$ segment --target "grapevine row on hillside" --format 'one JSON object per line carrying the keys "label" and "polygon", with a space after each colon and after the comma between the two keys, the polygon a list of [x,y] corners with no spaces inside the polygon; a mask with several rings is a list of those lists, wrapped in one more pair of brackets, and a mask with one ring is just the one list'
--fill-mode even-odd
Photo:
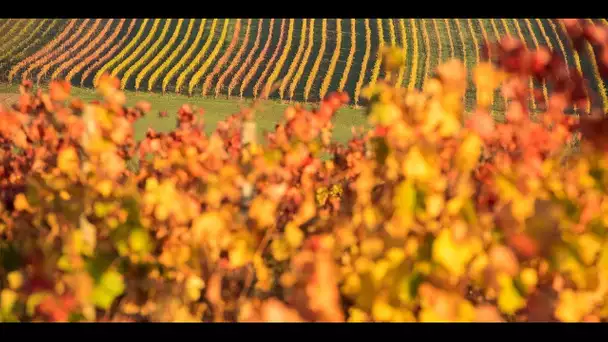
{"label": "grapevine row on hillside", "polygon": [[37,74],[38,80],[42,72],[47,68],[49,64],[54,62],[57,59],[61,59],[65,57],[72,51],[70,48],[73,42],[80,43],[80,40],[77,40],[81,35],[90,21],[89,19],[84,19],[81,23],[71,35],[68,39],[54,49],[37,60],[28,67],[23,74],[22,79],[28,79],[29,74],[33,72],[38,68],[41,68],[41,73]]}
{"label": "grapevine row on hillside", "polygon": [[345,67],[342,76],[340,80],[339,87],[338,91],[344,91],[345,86],[348,79],[349,79],[350,71],[352,67],[353,61],[355,57],[356,45],[356,23],[355,19],[350,19],[350,49],[348,53]]}
{"label": "grapevine row on hillside", "polygon": [[59,35],[54,38],[41,49],[35,53],[29,56],[18,63],[10,70],[8,78],[10,83],[19,71],[28,66],[35,61],[40,57],[50,53],[50,51],[54,49],[54,47],[60,44],[63,40],[69,34],[76,23],[76,19],[72,19]]}
{"label": "grapevine row on hillside", "polygon": [[82,51],[81,47],[88,42],[90,38],[95,32],[101,21],[100,19],[96,19],[91,27],[85,32],[84,31],[77,33],[82,35],[75,44],[71,46],[58,56],[51,61],[46,63],[40,70],[36,76],[37,83],[41,78],[45,77],[52,67],[65,61],[69,59],[71,55],[76,54]]}
{"label": "grapevine row on hillside", "polygon": [[[124,23],[120,24],[109,39],[84,61],[82,65],[79,65],[79,68],[89,65],[82,75],[81,77],[80,84],[82,86],[84,82],[92,72],[96,70],[96,68],[101,66],[107,61],[124,45],[125,41],[129,38],[130,34],[135,26],[137,19],[132,19],[128,27],[126,33],[115,45],[113,41],[117,38]],[[105,50],[112,44],[111,49],[104,54]],[[73,69],[71,72],[74,76],[78,71]],[[88,64],[93,62],[93,64]]]}
{"label": "grapevine row on hillside", "polygon": [[[98,46],[102,39],[107,39],[106,34],[110,29],[115,19],[109,19],[106,23],[101,31],[97,34],[95,38],[89,42],[86,46],[77,53],[74,57],[70,58],[57,67],[51,76],[51,80],[57,79],[61,76],[62,72],[76,63],[81,61],[88,53]],[[120,27],[124,23],[124,19],[121,19]]]}
{"label": "grapevine row on hillside", "polygon": [[129,56],[131,51],[139,42],[139,40],[143,34],[146,26],[150,19],[144,19],[139,28],[136,34],[124,48],[106,64],[105,64],[99,69],[95,75],[93,83],[96,87],[100,78],[106,71],[112,70],[113,74],[114,66],[122,62],[125,57]]}
{"label": "grapevine row on hillside", "polygon": [[305,67],[309,61],[310,55],[314,46],[314,27],[315,19],[309,19],[308,27],[309,27],[307,44],[305,52],[303,57],[291,83],[289,90],[289,96],[290,102],[294,96],[294,92],[297,85],[303,75]]}
{"label": "grapevine row on hillside", "polygon": [[259,95],[263,96],[266,94],[260,94],[259,89],[264,83],[269,72],[270,72],[271,68],[275,68],[274,62],[282,49],[285,33],[285,29],[286,19],[282,19],[281,21],[279,38],[278,39],[278,43],[275,48],[270,58],[266,64],[266,66],[263,70],[261,75],[257,77],[257,80],[254,86],[253,91],[253,96],[257,98]]}
{"label": "grapevine row on hillside", "polygon": [[[155,55],[149,63],[147,63],[137,76],[136,81],[135,89],[137,90],[143,79],[149,74],[152,69],[156,69],[152,75],[149,80],[148,85],[148,90],[151,90],[153,82],[158,76],[164,70],[165,64],[161,64],[161,66],[157,68],[156,66],[163,60],[171,60],[164,58],[176,42],[180,32],[184,19],[178,19],[176,26],[168,41],[162,48],[159,53]],[[162,37],[156,42],[160,44]]]}
{"label": "grapevine row on hillside", "polygon": [[[160,37],[152,43],[153,39],[156,37],[156,33],[160,24],[160,20],[156,19],[153,24],[152,29],[148,34],[146,38],[131,55],[126,58],[117,68],[113,70],[111,74],[115,76],[119,75],[121,70],[126,69],[125,73],[120,77],[121,81],[121,89],[125,89],[126,84],[132,74],[138,71],[156,51],[167,32],[172,19],[170,19],[165,22],[161,30]],[[139,83],[137,78],[135,84],[135,89],[137,90]],[[153,44],[149,47],[148,47],[151,43]],[[141,52],[144,54],[140,56]]]}
{"label": "grapevine row on hillside", "polygon": [[[212,19],[158,19],[0,19],[0,71],[10,82],[31,78],[38,82],[63,78],[84,86],[97,85],[104,72],[119,77],[121,89],[185,92],[191,95],[196,91],[205,96],[234,95],[252,97],[270,97],[292,101],[310,101],[325,97],[331,91],[344,90],[354,95],[351,103],[358,106],[364,83],[374,85],[378,79],[385,78],[410,90],[422,87],[440,61],[456,58],[462,60],[467,68],[467,86],[464,101],[469,109],[475,101],[476,90],[471,69],[483,61],[478,49],[486,41],[494,41],[509,34],[534,49],[546,46],[564,55],[568,64],[586,77],[593,93],[591,98],[578,104],[576,112],[588,111],[593,106],[608,109],[608,94],[599,74],[594,48],[587,44],[577,53],[562,24],[552,19],[306,19]],[[537,80],[526,80],[529,90],[536,95],[529,98],[531,111],[540,111],[550,89],[548,83]],[[405,62],[385,76],[379,51],[389,46],[400,48]],[[493,113],[503,112],[508,105],[503,95],[495,90],[491,109]],[[275,84],[279,91],[271,93]],[[605,19],[595,22],[606,24]]]}
{"label": "grapevine row on hillside", "polygon": [[192,55],[197,47],[203,35],[206,22],[206,19],[201,19],[194,41],[190,46],[186,52],[170,70],[164,78],[162,84],[162,92],[164,93],[168,85],[179,71],[186,63]]}
{"label": "grapevine row on hillside", "polygon": [[271,43],[273,34],[274,23],[274,19],[270,19],[270,26],[267,38],[262,49],[253,64],[249,71],[245,76],[241,85],[240,90],[240,97],[243,97],[244,91],[245,89],[252,79],[257,71],[260,65],[264,60]]}
{"label": "grapevine row on hillside", "polygon": [[[286,61],[292,45],[293,35],[295,20],[290,18],[287,38],[286,45],[277,63],[268,79],[264,88],[263,95],[266,99],[270,94],[271,88],[274,84],[283,68]],[[327,73],[331,75],[331,72]]]}
{"label": "grapevine row on hillside", "polygon": [[215,65],[212,71],[205,79],[203,86],[202,95],[205,96],[209,87],[210,87],[216,76],[217,76],[231,56],[236,46],[239,39],[239,35],[241,28],[241,19],[237,19],[236,22],[231,40],[228,47],[223,54],[219,59]]}
{"label": "grapevine row on hillside", "polygon": [[235,73],[233,77],[228,86],[228,95],[230,96],[235,86],[241,81],[244,74],[247,71],[253,60],[254,56],[258,49],[261,41],[261,36],[263,28],[263,19],[259,19],[258,21],[256,35],[253,45],[251,49],[248,53],[243,63]]}
{"label": "grapevine row on hillside", "polygon": [[[193,29],[195,20],[194,19],[190,19],[184,36],[177,46],[172,52],[169,56],[153,73],[150,77],[148,81],[148,91],[152,90],[157,80],[163,73],[173,62],[177,56],[181,53],[189,38]],[[179,34],[179,29],[176,29],[171,39],[171,44],[168,44],[164,47],[168,50],[172,47],[176,40]],[[163,50],[157,57],[160,61],[162,58],[162,56],[168,52]],[[178,26],[181,27],[183,20],[178,21]],[[164,85],[163,87],[163,93],[164,91]]]}
{"label": "grapevine row on hillside", "polygon": [[189,83],[188,90],[188,94],[191,95],[193,90],[194,86],[196,86],[215,58],[219,52],[221,48],[224,43],[227,32],[229,21],[228,19],[224,19],[223,27],[218,40],[214,48],[201,67],[193,76]]}
{"label": "grapevine row on hillside", "polygon": [[[241,61],[243,55],[248,45],[251,33],[252,19],[247,19],[247,23],[243,40],[240,47],[236,53],[234,57],[226,69],[221,75],[218,79],[215,89],[215,96],[218,97],[221,91],[224,87],[225,82]],[[231,89],[229,89],[228,92],[229,94]]]}
{"label": "grapevine row on hillside", "polygon": [[176,89],[176,93],[180,93],[182,85],[185,81],[187,76],[201,63],[205,54],[207,50],[211,44],[215,33],[215,29],[217,25],[218,19],[213,19],[208,35],[201,50],[197,53],[193,59],[177,78]]}
{"label": "grapevine row on hillside", "polygon": [[330,65],[324,78],[320,89],[319,96],[322,100],[328,92],[331,80],[334,75],[337,62],[340,56],[340,51],[342,44],[342,34],[341,19],[337,19],[336,32],[336,42],[334,51],[331,58]]}

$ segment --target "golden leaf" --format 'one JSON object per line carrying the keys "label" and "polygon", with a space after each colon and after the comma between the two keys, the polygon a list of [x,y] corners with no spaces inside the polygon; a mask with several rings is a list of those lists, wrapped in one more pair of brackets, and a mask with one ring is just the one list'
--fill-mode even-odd
{"label": "golden leaf", "polygon": [[384,247],[384,242],[381,238],[377,237],[372,237],[365,240],[361,243],[361,254],[369,258],[374,259],[378,257],[382,254]]}
{"label": "golden leaf", "polygon": [[457,153],[456,160],[456,165],[461,171],[466,172],[470,172],[477,164],[479,160],[480,155],[482,146],[482,141],[477,135],[473,134],[469,134],[464,140],[461,145]]}
{"label": "golden leaf", "polygon": [[11,271],[7,276],[8,283],[10,289],[15,290],[19,289],[23,284],[24,282],[23,273],[20,271]]}
{"label": "golden leaf", "polygon": [[271,250],[273,258],[278,261],[284,261],[288,259],[290,255],[289,245],[288,244],[285,240],[281,239],[276,239],[278,240],[273,240],[271,243]]}
{"label": "golden leaf", "polygon": [[30,205],[26,197],[23,193],[18,193],[20,194],[17,194],[14,200],[14,206],[17,211],[24,211],[33,212],[33,210]]}
{"label": "golden leaf", "polygon": [[512,279],[506,274],[500,273],[497,278],[500,287],[500,291],[498,297],[498,305],[502,312],[510,315],[515,314],[519,310],[525,307],[526,303],[525,299],[521,295],[515,286]]}
{"label": "golden leaf", "polygon": [[249,263],[253,257],[253,253],[250,249],[246,240],[242,239],[237,239],[233,244],[229,251],[229,256],[230,264],[234,267],[241,267]]}
{"label": "golden leaf", "polygon": [[304,239],[304,234],[297,225],[291,222],[286,225],[285,230],[285,239],[289,246],[293,248],[297,248],[300,247]]}
{"label": "golden leaf", "polygon": [[403,165],[403,171],[406,177],[414,179],[422,180],[422,181],[430,179],[433,175],[432,168],[426,160],[423,155],[420,149],[415,145],[409,152]]}
{"label": "golden leaf", "polygon": [[201,292],[205,285],[204,281],[199,277],[195,275],[192,275],[187,278],[185,286],[186,290],[186,297],[188,300],[193,302],[198,300],[200,298]]}
{"label": "golden leaf", "polygon": [[432,246],[432,252],[433,260],[443,266],[452,274],[458,277],[464,274],[468,262],[474,258],[482,249],[481,241],[475,237],[471,237],[460,243],[456,243],[453,238],[450,230],[444,229],[439,234]]}
{"label": "golden leaf", "polygon": [[206,212],[194,219],[192,225],[192,233],[194,241],[198,243],[205,243],[212,244],[216,242],[218,238],[220,233],[225,230],[225,223],[221,216],[215,212]]}

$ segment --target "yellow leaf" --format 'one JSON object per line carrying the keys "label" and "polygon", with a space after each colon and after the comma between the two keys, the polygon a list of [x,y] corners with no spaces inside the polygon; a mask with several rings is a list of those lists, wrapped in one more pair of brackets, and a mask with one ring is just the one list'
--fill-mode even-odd
{"label": "yellow leaf", "polygon": [[[253,261],[256,277],[256,287],[263,291],[269,291],[272,285],[273,277],[272,273],[269,269],[265,264],[263,258],[259,255],[255,255]],[[284,276],[289,273],[283,273]]]}
{"label": "yellow leaf", "polygon": [[304,239],[304,234],[300,229],[298,226],[291,222],[286,225],[285,230],[285,238],[287,242],[292,248],[296,248],[300,247]]}
{"label": "yellow leaf", "polygon": [[400,225],[402,229],[408,229],[414,220],[414,212],[416,207],[416,203],[417,197],[416,190],[412,182],[406,180],[397,186],[393,200],[393,204],[395,207],[395,214],[399,217]]}
{"label": "yellow leaf", "polygon": [[498,297],[498,305],[502,312],[510,315],[515,314],[518,310],[523,308],[526,304],[525,300],[520,294],[513,283],[513,280],[507,275],[502,273],[497,276],[500,288],[500,291]]}
{"label": "yellow leaf", "polygon": [[192,275],[187,278],[185,287],[186,289],[186,297],[189,301],[193,302],[199,299],[201,294],[201,290],[203,289],[205,284],[203,280],[199,277],[195,275]]}
{"label": "yellow leaf", "polygon": [[60,198],[64,200],[65,201],[69,200],[71,197],[70,195],[67,191],[63,190],[59,193]]}
{"label": "yellow leaf", "polygon": [[110,180],[103,180],[96,185],[96,189],[103,197],[107,197],[111,194],[112,190],[112,181]]}
{"label": "yellow leaf", "polygon": [[594,303],[591,296],[586,293],[577,293],[570,289],[566,289],[559,294],[558,303],[556,307],[555,314],[556,318],[563,322],[580,322],[587,315],[591,313],[594,307]]}
{"label": "yellow leaf", "polygon": [[387,303],[385,299],[379,298],[374,301],[372,308],[372,315],[375,321],[384,322],[391,321],[394,313],[394,309]]}
{"label": "yellow leaf", "polygon": [[357,258],[355,262],[355,269],[359,274],[363,274],[368,272],[372,270],[375,265],[374,264],[371,260],[366,257],[362,256],[362,257]]}
{"label": "yellow leaf", "polygon": [[528,292],[532,292],[533,290],[536,286],[538,282],[538,275],[535,269],[531,268],[526,268],[521,271],[520,275],[520,279],[522,283],[526,288],[527,293]]}
{"label": "yellow leaf", "polygon": [[146,181],[145,186],[145,190],[148,191],[152,191],[156,190],[159,186],[159,183],[157,179],[155,178],[148,178]]}
{"label": "yellow leaf", "polygon": [[155,207],[155,209],[154,214],[156,219],[160,221],[164,221],[165,220],[169,217],[170,213],[169,209],[166,205],[162,204],[160,204]]}
{"label": "yellow leaf", "polygon": [[275,214],[276,208],[276,204],[272,201],[266,199],[262,197],[256,197],[252,202],[249,209],[249,216],[256,221],[259,227],[263,228],[271,226],[276,222]]}
{"label": "yellow leaf", "polygon": [[459,305],[458,306],[458,321],[461,322],[471,322],[475,320],[476,314],[475,308],[469,301],[465,300],[461,300]]}
{"label": "yellow leaf", "polygon": [[431,218],[437,218],[443,209],[445,203],[444,198],[442,195],[438,194],[431,194],[425,198],[425,204],[427,213],[430,217]]}
{"label": "yellow leaf", "polygon": [[281,239],[276,239],[278,240],[273,240],[271,244],[271,250],[273,258],[278,261],[284,261],[288,259],[290,254],[289,251],[289,246],[285,240]]}
{"label": "yellow leaf", "polygon": [[194,219],[192,226],[192,234],[195,242],[202,243],[206,242],[212,244],[216,241],[219,234],[225,229],[225,225],[224,221],[218,213],[214,212],[206,212]]}
{"label": "yellow leaf", "polygon": [[507,201],[512,200],[517,200],[523,197],[517,188],[510,180],[505,177],[501,175],[497,175],[496,180],[495,178],[496,185],[499,191],[501,198]]}
{"label": "yellow leaf", "polygon": [[453,275],[458,277],[464,274],[468,262],[474,258],[482,249],[481,241],[475,237],[470,237],[461,243],[457,243],[453,240],[451,231],[447,229],[443,229],[432,245],[432,252],[433,260],[444,267]]}
{"label": "yellow leaf", "polygon": [[528,197],[523,197],[516,200],[512,202],[511,207],[512,213],[514,218],[521,222],[522,222],[531,217],[534,213],[535,207],[534,205],[535,199],[532,195]]}
{"label": "yellow leaf", "polygon": [[389,271],[390,267],[390,265],[388,261],[384,260],[379,260],[371,269],[371,273],[372,279],[374,286],[380,287],[385,281],[385,278]]}
{"label": "yellow leaf", "polygon": [[460,120],[455,115],[451,114],[446,114],[443,118],[440,125],[439,130],[439,134],[443,137],[451,137],[457,134],[461,130],[462,126]]}
{"label": "yellow leaf", "polygon": [[361,288],[361,281],[360,276],[356,273],[351,273],[346,277],[341,289],[343,294],[350,297],[357,295]]}
{"label": "yellow leaf", "polygon": [[581,235],[578,239],[577,243],[578,251],[582,260],[587,266],[591,265],[595,261],[596,257],[601,250],[601,246],[602,240],[594,234],[586,233]]}
{"label": "yellow leaf", "polygon": [[382,51],[382,64],[387,72],[398,71],[401,66],[405,64],[405,55],[403,49],[396,47],[385,47]]}
{"label": "yellow leaf", "polygon": [[409,152],[403,165],[403,171],[405,175],[409,178],[422,180],[426,180],[432,177],[432,168],[429,164],[425,159],[422,153],[418,147],[413,147]]}
{"label": "yellow leaf", "polygon": [[445,323],[450,321],[439,315],[431,308],[424,308],[420,311],[419,318],[420,322],[435,323]]}
{"label": "yellow leaf", "polygon": [[384,247],[384,242],[381,238],[377,237],[371,237],[361,242],[361,254],[371,259],[374,259],[378,257],[382,254]]}
{"label": "yellow leaf", "polygon": [[401,111],[399,107],[393,103],[374,103],[371,107],[371,111],[369,119],[372,124],[379,124],[385,126],[389,126],[395,123],[402,115]]}
{"label": "yellow leaf", "polygon": [[386,259],[390,261],[393,266],[396,266],[402,262],[406,258],[405,253],[402,248],[391,247],[387,252],[386,255]]}
{"label": "yellow leaf", "polygon": [[327,188],[323,187],[316,189],[316,200],[319,206],[321,206],[325,205],[326,202],[329,197],[329,192]]}
{"label": "yellow leaf", "polygon": [[9,288],[15,290],[19,289],[23,284],[24,282],[23,275],[21,271],[12,271],[14,272],[10,272],[7,276],[7,279],[9,284]]}
{"label": "yellow leaf", "polygon": [[79,227],[81,231],[84,244],[83,249],[83,253],[88,256],[92,255],[96,246],[97,228],[87,220],[85,215],[82,214],[79,219]]}
{"label": "yellow leaf", "polygon": [[491,63],[487,62],[477,64],[473,72],[473,79],[477,89],[477,103],[479,108],[487,108],[491,106],[493,98],[494,91],[498,86],[502,80],[501,74],[499,74]]}
{"label": "yellow leaf", "polygon": [[18,296],[16,292],[10,289],[3,289],[1,293],[0,294],[0,310],[1,308],[3,315],[7,315],[11,312],[13,307],[17,300]]}
{"label": "yellow leaf", "polygon": [[367,228],[371,229],[375,228],[378,223],[379,219],[379,215],[376,209],[372,206],[366,206],[363,211],[363,221]]}
{"label": "yellow leaf", "polygon": [[406,309],[396,309],[393,311],[393,315],[392,322],[398,322],[396,323],[403,322],[416,322],[416,319],[414,315],[410,310]]}
{"label": "yellow leaf", "polygon": [[229,252],[229,256],[230,264],[235,267],[241,267],[247,264],[252,260],[253,254],[250,250],[246,240],[242,239],[237,239],[233,244],[232,248],[230,248]]}
{"label": "yellow leaf", "polygon": [[369,315],[365,312],[358,308],[354,307],[349,309],[349,315],[348,322],[368,322],[369,320]]}
{"label": "yellow leaf", "polygon": [[138,253],[147,252],[150,248],[150,238],[148,234],[145,230],[140,228],[136,228],[130,232],[129,236],[128,241],[129,246],[133,252]]}
{"label": "yellow leaf", "polygon": [[464,140],[459,148],[456,158],[456,166],[463,172],[470,172],[477,164],[479,160],[480,155],[482,146],[482,140],[477,135],[473,134],[469,134]]}
{"label": "yellow leaf", "polygon": [[33,211],[26,197],[23,193],[18,193],[14,200],[14,206],[17,211],[24,211],[33,212]]}
{"label": "yellow leaf", "polygon": [[63,172],[67,174],[73,174],[78,171],[79,163],[78,156],[76,150],[72,147],[67,147],[60,151],[57,158],[57,164],[59,169]]}

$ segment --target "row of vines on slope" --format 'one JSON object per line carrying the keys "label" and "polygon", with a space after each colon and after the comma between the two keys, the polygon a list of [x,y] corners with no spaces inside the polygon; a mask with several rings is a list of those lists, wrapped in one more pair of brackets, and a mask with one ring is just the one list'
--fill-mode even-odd
{"label": "row of vines on slope", "polygon": [[[565,32],[563,24],[551,19],[320,19],[158,19],[64,19],[24,20],[10,19],[0,22],[0,71],[7,70],[9,82],[31,78],[38,82],[64,78],[71,82],[76,78],[81,86],[96,85],[101,75],[107,72],[121,80],[121,89],[155,91],[159,82],[162,93],[171,91],[193,95],[198,88],[203,96],[275,97],[281,100],[306,101],[323,97],[332,90],[348,90],[354,94],[352,104],[359,105],[364,84],[384,77],[411,90],[423,88],[423,81],[439,63],[453,57],[461,58],[469,68],[481,62],[479,48],[484,42],[510,36],[524,42],[530,47],[556,47],[579,72],[586,75],[597,96],[577,105],[575,111],[589,111],[593,104],[608,108],[608,93],[594,61],[595,52],[590,44],[579,53]],[[406,60],[393,74],[383,75],[379,51],[385,47],[398,45],[402,52],[397,58]],[[532,94],[529,105],[535,113],[545,107],[549,90],[546,83],[530,79],[527,87]],[[475,86],[469,71],[465,101],[469,108],[474,101]],[[504,111],[506,104],[504,96],[496,91],[493,97],[493,112]]]}

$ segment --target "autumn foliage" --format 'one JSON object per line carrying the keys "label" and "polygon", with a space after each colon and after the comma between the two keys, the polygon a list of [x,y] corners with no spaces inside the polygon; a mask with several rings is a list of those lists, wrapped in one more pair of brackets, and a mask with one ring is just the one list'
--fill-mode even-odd
{"label": "autumn foliage", "polygon": [[[579,118],[565,112],[591,95],[583,77],[564,63],[563,57],[544,48],[532,52],[508,36],[484,50],[487,59],[472,72],[478,106],[471,114],[464,111],[463,99],[468,74],[459,60],[443,64],[419,92],[394,86],[404,58],[392,47],[382,51],[387,78],[364,90],[371,130],[355,130],[347,145],[332,142],[332,117],[349,99],[346,94],[331,94],[312,111],[299,106],[288,108],[281,123],[259,141],[254,106],[227,118],[209,135],[204,132],[204,111],[185,105],[178,111],[175,130],[161,134],[150,129],[141,142],[133,139],[133,123],[151,110],[146,102],[127,109],[118,79],[103,75],[97,88],[105,100],[89,104],[71,96],[68,82],[52,82],[49,92],[32,93],[32,84],[24,81],[17,105],[0,110],[0,317],[2,321],[280,321],[608,321],[608,122],[598,108]],[[573,20],[564,22],[574,39],[589,39],[597,52],[599,70],[608,70],[604,55],[608,31]],[[552,91],[542,113],[532,116],[526,103],[530,76],[546,82]],[[509,103],[504,119],[496,120],[489,115],[495,89],[499,87]]]}

